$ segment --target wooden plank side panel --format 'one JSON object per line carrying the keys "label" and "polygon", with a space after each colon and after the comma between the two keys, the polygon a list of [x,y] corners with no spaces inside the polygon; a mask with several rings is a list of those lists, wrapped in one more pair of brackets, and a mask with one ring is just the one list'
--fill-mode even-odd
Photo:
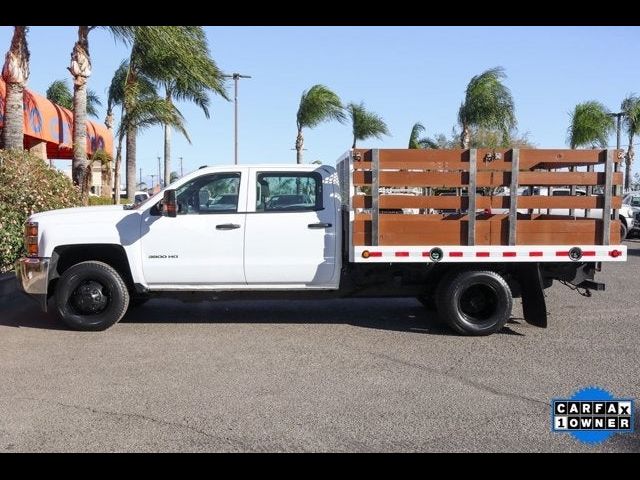
{"label": "wooden plank side panel", "polygon": [[[391,187],[432,187],[451,188],[469,186],[469,172],[401,172],[381,171],[379,177],[380,186]],[[569,185],[588,186],[605,185],[605,172],[530,172],[520,171],[519,176],[519,186],[564,186]],[[477,172],[477,187],[487,187],[510,186],[511,172],[487,172]],[[372,180],[371,172],[358,171],[354,173],[354,184],[359,186],[370,185]],[[622,172],[614,172],[612,181],[613,185],[622,185]]]}
{"label": "wooden plank side panel", "polygon": [[[409,220],[402,217],[418,217],[416,216],[390,215],[380,215],[380,245],[464,245],[468,236],[468,217],[464,216],[452,219],[426,219],[416,218]],[[544,215],[530,220],[519,219],[517,223],[517,245],[597,245],[601,243],[603,222],[599,219],[583,219],[559,218],[547,219]],[[507,215],[497,215],[476,221],[476,245],[507,245],[509,232]],[[361,217],[356,219],[354,226],[354,240],[356,245],[371,245],[370,221]],[[610,223],[611,243],[616,244],[620,242],[620,226],[617,220]]]}
{"label": "wooden plank side panel", "polygon": [[[468,196],[421,196],[399,195],[380,195],[380,208],[385,209],[418,208],[449,209],[468,209]],[[604,207],[604,196],[559,196],[555,197],[541,196],[518,196],[518,209],[567,209],[571,208],[578,209],[600,209]],[[491,197],[477,196],[475,205],[478,210],[491,208],[495,209],[510,208],[510,198],[506,196],[495,196]],[[355,195],[352,199],[353,208],[371,208],[372,203],[371,196]],[[612,208],[621,208],[622,202],[622,197],[612,197]]]}
{"label": "wooden plank side panel", "polygon": [[[455,149],[451,150],[387,149],[381,149],[380,154],[381,168],[385,169],[468,170],[468,150]],[[605,150],[569,150],[539,149],[521,149],[520,167],[523,171],[538,168],[548,169],[604,164],[606,159]],[[486,170],[511,171],[511,150],[498,149],[494,151],[490,149],[478,149],[478,171]],[[358,150],[361,154],[362,162],[354,162],[357,170],[370,169],[370,150]],[[619,156],[615,154],[614,162],[620,162]],[[495,152],[500,158],[492,159]]]}

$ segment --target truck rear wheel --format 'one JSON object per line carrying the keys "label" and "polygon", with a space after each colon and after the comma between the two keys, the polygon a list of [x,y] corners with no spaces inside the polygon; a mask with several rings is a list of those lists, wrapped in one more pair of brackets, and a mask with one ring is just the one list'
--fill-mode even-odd
{"label": "truck rear wheel", "polygon": [[123,317],[127,310],[129,302],[129,293],[123,279],[116,270],[107,264],[95,261],[87,261],[76,264],[65,271],[57,283],[55,297],[56,309],[59,317],[66,325],[75,330],[94,331],[104,330],[116,323]]}
{"label": "truck rear wheel", "polygon": [[513,303],[511,292],[507,283],[504,278],[495,272],[489,271],[463,271],[443,279],[437,296],[438,312],[442,320],[454,330],[463,335],[479,336],[492,334],[502,329],[510,317]]}

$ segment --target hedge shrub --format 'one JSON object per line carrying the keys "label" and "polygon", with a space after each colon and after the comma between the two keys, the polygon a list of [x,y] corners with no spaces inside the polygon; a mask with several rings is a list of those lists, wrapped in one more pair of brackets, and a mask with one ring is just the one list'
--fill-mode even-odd
{"label": "hedge shrub", "polygon": [[24,224],[30,214],[48,210],[71,207],[81,205],[79,190],[74,186],[69,178],[62,173],[50,167],[41,159],[26,152],[8,152],[0,149],[0,274],[12,270],[14,261],[25,253],[23,244]]}
{"label": "hedge shrub", "polygon": [[89,206],[109,205],[113,205],[113,199],[111,198],[102,197],[98,196],[89,196],[89,203],[88,201]]}

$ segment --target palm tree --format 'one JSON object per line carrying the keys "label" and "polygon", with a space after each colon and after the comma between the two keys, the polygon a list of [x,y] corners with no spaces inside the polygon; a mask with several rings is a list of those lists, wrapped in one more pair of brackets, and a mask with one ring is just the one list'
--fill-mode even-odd
{"label": "palm tree", "polygon": [[389,135],[388,127],[379,115],[366,110],[363,102],[357,104],[352,102],[347,105],[346,109],[352,121],[353,144],[351,148],[356,148],[356,144],[357,140],[364,140],[373,137],[381,139],[383,135]]}
{"label": "palm tree", "polygon": [[413,126],[410,135],[408,147],[410,149],[421,149],[428,148],[435,149],[439,148],[438,143],[430,138],[426,137],[420,137],[426,130],[423,124],[417,121]]}
{"label": "palm tree", "polygon": [[4,147],[9,150],[23,150],[23,132],[24,112],[23,101],[24,88],[29,76],[29,52],[27,42],[28,26],[14,26],[14,30],[10,48],[6,55],[2,73],[2,77],[6,84],[5,115],[2,137]]}
{"label": "palm tree", "polygon": [[[73,95],[66,81],[64,80],[55,80],[50,85],[46,91],[46,97],[51,101],[61,106],[70,110],[73,110]],[[86,89],[86,114],[98,119],[98,107],[103,106],[97,94],[91,89]]]}
{"label": "palm tree", "polygon": [[586,147],[597,148],[595,146],[606,147],[608,143],[608,138],[614,127],[614,119],[609,115],[609,111],[602,103],[595,101],[587,101],[576,105],[571,116],[571,124],[568,130],[568,142],[571,148]]}
{"label": "palm tree", "polygon": [[297,135],[295,145],[296,151],[297,165],[302,163],[304,139],[302,132],[302,128],[313,128],[322,123],[331,120],[337,120],[342,123],[345,119],[343,107],[339,97],[325,86],[320,84],[316,84],[302,94],[296,117]]}
{"label": "palm tree", "polygon": [[621,109],[624,114],[624,120],[625,128],[629,141],[627,154],[625,156],[625,190],[628,190],[630,186],[631,176],[631,169],[635,154],[634,151],[633,144],[635,135],[640,134],[640,97],[634,94],[629,94],[623,101],[621,105]]}
{"label": "palm tree", "polygon": [[460,139],[461,148],[467,149],[470,145],[472,127],[480,127],[490,129],[496,128],[502,132],[504,146],[508,145],[510,131],[516,124],[514,102],[509,89],[501,82],[506,76],[502,67],[495,67],[473,77],[467,87],[464,101],[459,109],[458,120],[462,128]]}
{"label": "palm tree", "polygon": [[[135,190],[135,143],[137,132],[151,126],[161,124],[167,124],[176,129],[189,140],[188,135],[184,127],[184,118],[174,105],[159,96],[152,81],[140,72],[136,73],[136,82],[132,84],[128,82],[132,75],[131,65],[124,60],[116,71],[109,87],[107,109],[107,117],[113,117],[113,110],[115,106],[121,106],[121,121],[116,133],[118,139],[114,169],[115,203],[119,203],[120,179],[120,169],[122,157],[122,144],[126,137],[127,151],[127,194],[130,198]],[[133,188],[130,184],[130,180],[134,182]]]}
{"label": "palm tree", "polygon": [[[207,93],[213,92],[228,100],[226,89],[224,85],[224,76],[211,57],[203,28],[199,26],[173,27],[170,33],[174,44],[178,44],[181,50],[190,54],[186,55],[176,54],[174,46],[170,51],[160,42],[151,43],[139,62],[141,70],[163,88],[166,100],[173,105],[174,100],[192,102],[201,109],[208,120],[210,100]],[[164,179],[165,187],[169,182],[171,171],[171,125],[164,125]]]}
{"label": "palm tree", "polygon": [[[225,92],[220,81],[221,75],[210,58],[195,54],[194,51],[202,51],[202,46],[198,47],[199,42],[204,44],[207,55],[205,35],[202,31],[188,27],[166,26],[157,26],[153,27],[136,27],[124,90],[124,99],[123,104],[125,113],[133,110],[139,97],[140,79],[144,77],[153,82],[184,82],[189,74],[194,77],[187,81],[206,85],[219,92]],[[129,130],[126,134],[127,156],[127,191],[130,196],[135,189],[136,137],[136,122],[129,122]],[[166,122],[171,125],[176,122]],[[207,77],[213,75],[213,79]]]}

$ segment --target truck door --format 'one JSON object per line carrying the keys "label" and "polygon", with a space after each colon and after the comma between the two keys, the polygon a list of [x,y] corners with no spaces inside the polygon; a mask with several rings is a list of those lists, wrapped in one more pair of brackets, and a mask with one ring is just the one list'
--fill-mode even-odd
{"label": "truck door", "polygon": [[246,175],[246,171],[213,173],[198,177],[175,189],[178,208],[177,217],[170,218],[150,214],[143,219],[141,236],[143,268],[145,279],[150,286],[168,286],[185,285],[206,287],[213,285],[245,285],[245,279],[243,266],[246,199],[246,182],[241,183],[241,175]]}
{"label": "truck door", "polygon": [[306,287],[313,286],[335,287],[339,281],[336,263],[337,245],[336,232],[339,228],[336,209],[332,193],[335,186],[328,182],[323,183],[322,170],[310,171],[252,168],[250,181],[253,186],[249,191],[246,226],[245,247],[245,274],[248,285],[276,285]]}

